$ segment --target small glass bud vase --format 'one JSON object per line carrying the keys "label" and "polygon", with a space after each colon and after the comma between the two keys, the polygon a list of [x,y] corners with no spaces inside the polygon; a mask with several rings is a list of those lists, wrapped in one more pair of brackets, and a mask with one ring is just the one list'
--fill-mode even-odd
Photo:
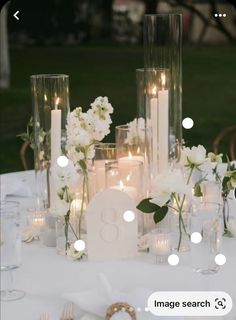
{"label": "small glass bud vase", "polygon": [[[222,205],[215,203],[202,202],[197,205],[193,207],[191,222],[191,232],[192,236],[191,247],[192,267],[194,271],[204,274],[211,274],[216,272],[219,270],[219,266],[215,262],[215,256],[221,252],[222,234],[222,223],[221,221]],[[194,234],[197,237],[193,237]]]}
{"label": "small glass bud vase", "polygon": [[65,204],[64,199],[60,200],[64,209],[60,211],[63,213],[63,214],[57,218],[56,225],[56,250],[58,254],[71,256],[74,251],[73,246],[76,240],[82,240],[86,241],[87,230],[86,221],[86,212],[89,201],[95,193],[95,172],[88,170],[86,175],[81,171],[83,170],[78,170],[77,175],[77,182],[75,187],[70,189],[71,194],[73,197],[69,202]]}

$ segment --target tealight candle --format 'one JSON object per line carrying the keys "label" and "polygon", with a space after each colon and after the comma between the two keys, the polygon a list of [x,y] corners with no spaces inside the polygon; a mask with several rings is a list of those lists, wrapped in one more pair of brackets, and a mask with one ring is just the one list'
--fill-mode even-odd
{"label": "tealight candle", "polygon": [[133,155],[130,150],[128,153],[128,156],[119,158],[118,161],[139,161],[143,163],[144,163],[144,156],[140,155]]}
{"label": "tealight candle", "polygon": [[41,228],[42,227],[45,225],[45,218],[43,217],[36,217],[32,219],[31,223],[33,227]]}
{"label": "tealight candle", "polygon": [[38,211],[30,209],[27,211],[29,211],[28,218],[28,222],[29,226],[33,228],[36,232],[39,235],[41,231],[45,226],[46,225],[45,221],[46,211]]}
{"label": "tealight candle", "polygon": [[[156,256],[158,261],[160,262],[164,262],[166,260],[165,258],[170,254],[171,250],[171,237],[170,233],[164,233],[158,230],[155,230],[150,233],[149,238],[150,253]],[[158,258],[159,256],[159,260]]]}

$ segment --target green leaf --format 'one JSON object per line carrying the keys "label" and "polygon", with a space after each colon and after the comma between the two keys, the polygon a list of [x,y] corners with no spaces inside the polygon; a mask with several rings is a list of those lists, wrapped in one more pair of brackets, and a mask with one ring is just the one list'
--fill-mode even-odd
{"label": "green leaf", "polygon": [[203,196],[203,194],[201,190],[201,187],[199,183],[197,183],[196,185],[195,183],[194,190],[194,196],[199,197]]}
{"label": "green leaf", "polygon": [[164,207],[160,207],[154,214],[153,218],[156,224],[164,219],[168,211],[168,207],[166,206],[162,206]]}
{"label": "green leaf", "polygon": [[143,200],[138,204],[137,209],[145,213],[152,213],[156,211],[160,208],[159,206],[153,203],[152,204],[149,200],[152,198],[147,198]]}

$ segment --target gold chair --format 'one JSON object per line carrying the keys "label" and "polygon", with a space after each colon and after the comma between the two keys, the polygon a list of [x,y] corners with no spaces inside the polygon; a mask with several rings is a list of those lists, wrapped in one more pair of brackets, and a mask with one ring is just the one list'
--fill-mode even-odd
{"label": "gold chair", "polygon": [[236,145],[236,125],[234,125],[229,127],[228,127],[223,130],[217,135],[213,141],[212,148],[213,152],[216,154],[218,153],[219,145],[224,139],[228,139],[228,155],[230,160],[236,160],[236,151],[235,153]]}
{"label": "gold chair", "polygon": [[26,141],[22,144],[20,151],[20,155],[21,163],[23,167],[24,170],[29,170],[28,162],[27,162],[26,158],[26,154],[29,147],[29,143],[30,142]]}

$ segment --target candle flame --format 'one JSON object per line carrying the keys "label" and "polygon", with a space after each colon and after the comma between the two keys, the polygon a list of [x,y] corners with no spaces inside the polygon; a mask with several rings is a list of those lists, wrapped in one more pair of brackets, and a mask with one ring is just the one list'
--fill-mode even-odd
{"label": "candle flame", "polygon": [[124,185],[121,179],[120,182],[119,182],[121,190],[124,191]]}
{"label": "candle flame", "polygon": [[163,73],[161,73],[161,84],[163,89],[164,89],[166,82],[166,75]]}
{"label": "candle flame", "polygon": [[128,174],[128,176],[126,178],[127,181],[130,181],[130,177],[131,179],[130,174]]}
{"label": "candle flame", "polygon": [[151,91],[152,93],[152,95],[156,95],[157,91],[157,87],[154,85]]}
{"label": "candle flame", "polygon": [[44,99],[46,103],[47,101],[47,96],[48,95],[44,94]]}
{"label": "candle flame", "polygon": [[58,107],[60,101],[60,98],[58,97],[57,96],[55,103],[55,108],[57,111]]}

